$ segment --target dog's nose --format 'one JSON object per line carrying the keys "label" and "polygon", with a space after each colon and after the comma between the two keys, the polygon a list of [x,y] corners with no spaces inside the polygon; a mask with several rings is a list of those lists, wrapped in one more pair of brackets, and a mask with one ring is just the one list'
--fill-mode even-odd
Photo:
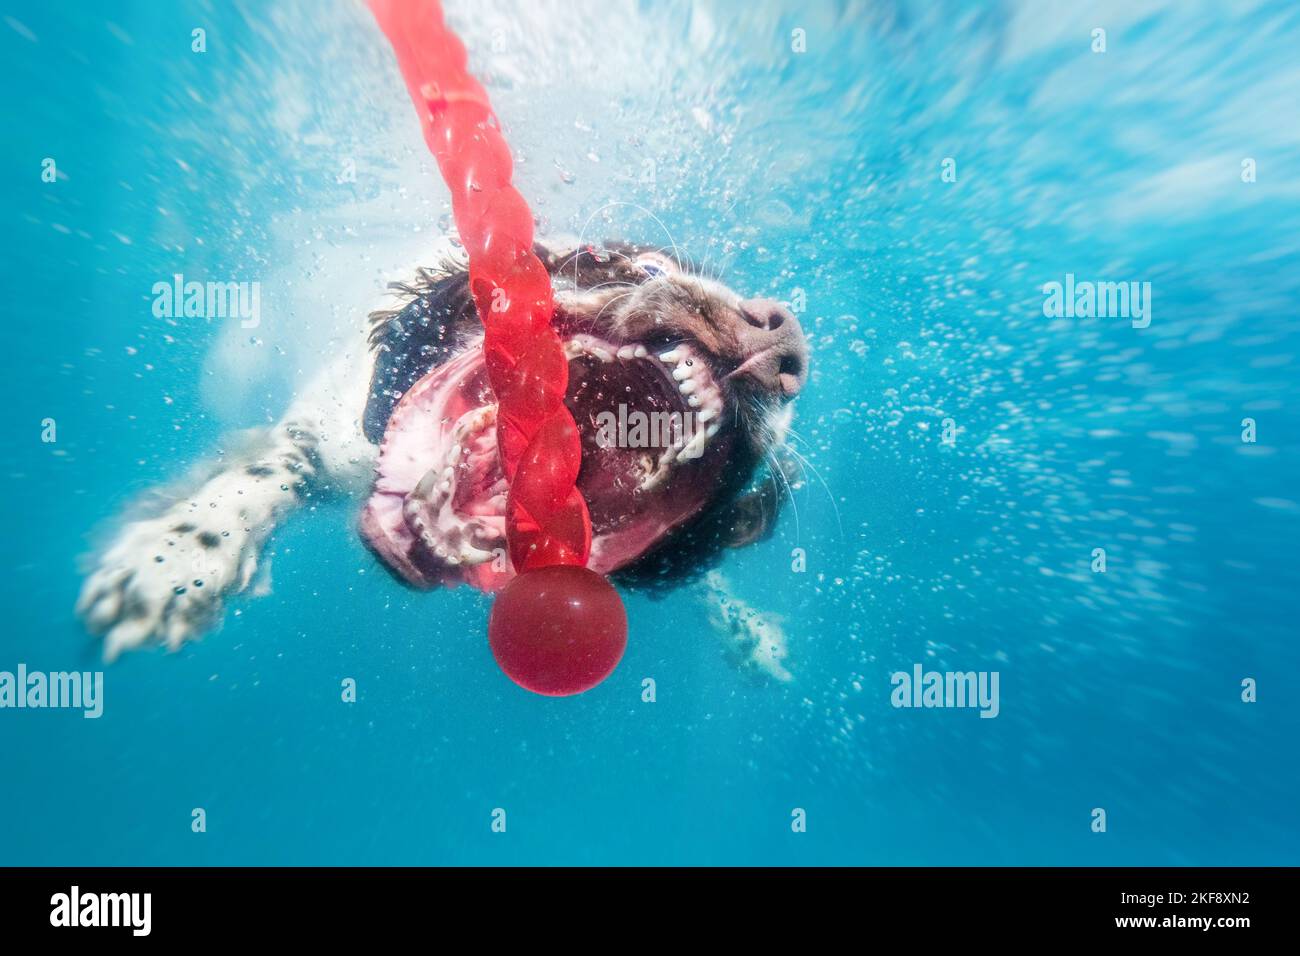
{"label": "dog's nose", "polygon": [[802,329],[794,314],[777,301],[769,299],[747,299],[738,304],[741,320],[736,331],[741,361],[728,378],[745,378],[762,389],[789,398],[797,395],[806,380],[808,365],[808,349]]}

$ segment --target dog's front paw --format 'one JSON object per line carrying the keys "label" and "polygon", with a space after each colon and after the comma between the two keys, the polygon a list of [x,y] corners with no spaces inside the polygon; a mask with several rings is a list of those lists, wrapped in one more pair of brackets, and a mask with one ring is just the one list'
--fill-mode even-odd
{"label": "dog's front paw", "polygon": [[83,586],[77,609],[91,631],[105,634],[105,658],[112,661],[120,652],[156,639],[174,649],[208,628],[217,619],[224,594],[245,588],[257,561],[244,533],[203,529],[186,511],[175,509],[158,518],[130,523],[123,528]]}

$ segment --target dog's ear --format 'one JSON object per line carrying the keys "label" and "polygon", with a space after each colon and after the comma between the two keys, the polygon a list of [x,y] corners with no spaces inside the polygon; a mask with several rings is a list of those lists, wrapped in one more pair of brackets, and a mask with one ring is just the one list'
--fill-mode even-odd
{"label": "dog's ear", "polygon": [[730,548],[740,548],[764,539],[772,533],[782,497],[774,480],[768,480],[760,488],[742,496],[733,504],[723,537],[725,545]]}
{"label": "dog's ear", "polygon": [[738,548],[767,538],[774,529],[779,512],[789,492],[799,480],[798,469],[792,457],[777,447],[769,459],[772,470],[758,487],[739,496],[731,506],[723,539],[727,547]]}
{"label": "dog's ear", "polygon": [[469,290],[468,274],[462,271],[444,272],[420,269],[411,283],[390,283],[390,290],[398,296],[399,306],[394,309],[372,313],[369,340],[374,360],[370,391],[363,421],[365,436],[373,443],[381,442],[389,418],[400,396],[431,369],[454,356],[464,332],[479,328],[475,306]]}

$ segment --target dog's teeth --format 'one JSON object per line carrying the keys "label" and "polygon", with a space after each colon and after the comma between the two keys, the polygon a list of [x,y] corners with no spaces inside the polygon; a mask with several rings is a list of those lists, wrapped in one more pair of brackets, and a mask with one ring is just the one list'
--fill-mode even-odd
{"label": "dog's teeth", "polygon": [[670,473],[670,468],[678,449],[669,447],[661,456],[656,464],[651,456],[647,455],[643,456],[642,467],[646,471],[639,484],[639,490],[648,491],[660,486]]}
{"label": "dog's teeth", "polygon": [[659,355],[658,357],[662,362],[671,364],[676,362],[680,359],[681,355],[680,351],[676,350],[670,350]]}
{"label": "dog's teeth", "polygon": [[698,407],[701,403],[700,399],[695,395],[693,394],[688,397],[688,404],[692,407]]}
{"label": "dog's teeth", "polygon": [[468,565],[479,565],[491,560],[494,556],[493,552],[470,547],[462,551],[460,557],[462,562]]}
{"label": "dog's teeth", "polygon": [[701,455],[708,436],[706,432],[696,432],[689,442],[682,448],[676,457],[679,459],[689,460],[697,458]]}
{"label": "dog's teeth", "polygon": [[720,423],[715,423],[708,426],[705,433],[707,438],[711,438],[716,435],[720,428]]}
{"label": "dog's teeth", "polygon": [[449,488],[449,482],[437,483],[438,474],[432,468],[421,479],[417,484],[410,497],[418,500],[411,502],[412,507],[418,509],[421,501],[426,502],[436,510],[442,503],[443,498],[434,494],[435,487],[445,493]]}
{"label": "dog's teeth", "polygon": [[714,407],[709,407],[697,415],[698,422],[706,423],[718,415],[718,410]]}
{"label": "dog's teeth", "polygon": [[691,368],[683,364],[679,364],[672,372],[673,378],[680,381],[691,377],[693,373]]}
{"label": "dog's teeth", "polygon": [[467,550],[484,550],[491,554],[491,549],[499,542],[503,540],[503,535],[487,522],[480,519],[471,523],[468,528],[468,532],[470,544],[467,549],[462,549],[462,557]]}
{"label": "dog's teeth", "polygon": [[662,462],[658,469],[654,472],[645,476],[640,483],[639,488],[643,491],[647,491],[652,490],[663,482],[667,475],[668,469]]}
{"label": "dog's teeth", "polygon": [[489,424],[495,421],[496,411],[496,404],[491,404],[478,409],[467,412],[459,419],[453,431],[453,437],[452,458],[448,458],[449,462],[462,453],[465,444],[473,442]]}
{"label": "dog's teeth", "polygon": [[634,357],[642,359],[648,357],[648,350],[643,346],[634,346]]}
{"label": "dog's teeth", "polygon": [[616,355],[621,360],[628,360],[634,358],[636,350],[635,347],[629,346],[623,346],[618,349]]}
{"label": "dog's teeth", "polygon": [[587,335],[578,335],[565,344],[565,352],[571,359],[585,354],[596,358],[602,362],[608,363],[614,360],[614,353],[602,347],[599,340]]}
{"label": "dog's teeth", "polygon": [[696,383],[688,379],[688,380],[682,382],[679,386],[679,390],[682,394],[689,395],[696,389]]}

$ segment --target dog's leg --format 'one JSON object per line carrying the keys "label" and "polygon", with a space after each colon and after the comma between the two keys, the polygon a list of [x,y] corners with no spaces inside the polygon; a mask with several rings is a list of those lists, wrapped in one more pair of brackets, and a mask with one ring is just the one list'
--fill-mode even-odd
{"label": "dog's leg", "polygon": [[92,631],[105,633],[105,657],[111,661],[122,651],[156,638],[174,648],[216,622],[225,594],[245,589],[256,570],[261,545],[279,520],[296,506],[316,476],[313,432],[284,423],[266,431],[244,452],[220,464],[206,482],[155,517],[127,523],[101,557],[83,588],[77,609]]}
{"label": "dog's leg", "polygon": [[728,581],[716,570],[706,575],[697,592],[707,605],[710,621],[722,643],[725,656],[745,674],[782,683],[791,681],[792,675],[785,665],[788,654],[786,639],[777,616],[759,612],[734,594]]}
{"label": "dog's leg", "polygon": [[255,435],[248,447],[220,462],[197,489],[175,499],[159,516],[125,524],[96,564],[82,590],[77,609],[92,631],[105,634],[105,657],[111,660],[123,651],[157,639],[174,649],[217,621],[225,595],[245,589],[256,570],[261,547],[278,522],[325,482],[333,488],[368,476],[374,449],[360,436],[360,419],[368,373],[343,360],[320,376],[278,424]]}

